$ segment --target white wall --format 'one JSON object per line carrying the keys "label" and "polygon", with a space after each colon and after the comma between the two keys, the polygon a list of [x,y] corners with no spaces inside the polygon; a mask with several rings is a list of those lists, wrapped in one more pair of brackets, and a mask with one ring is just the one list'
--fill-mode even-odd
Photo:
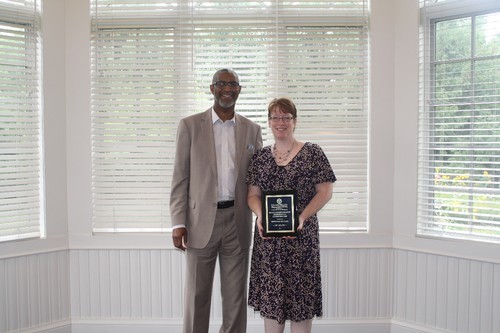
{"label": "white wall", "polygon": [[[442,332],[497,333],[500,329],[500,278],[500,247],[478,243],[416,238],[417,119],[418,107],[418,0],[371,0],[370,163],[370,231],[365,234],[327,234],[321,236],[324,291],[324,318],[315,322],[318,332]],[[44,0],[44,88],[47,210],[47,239],[0,243],[0,333],[41,331],[76,332],[158,332],[170,326],[173,333],[180,330],[183,256],[173,249],[169,235],[92,235],[91,215],[90,96],[89,27],[88,0]],[[249,309],[249,326],[252,332],[261,332],[261,319]],[[213,322],[220,320],[219,296],[214,294]]]}

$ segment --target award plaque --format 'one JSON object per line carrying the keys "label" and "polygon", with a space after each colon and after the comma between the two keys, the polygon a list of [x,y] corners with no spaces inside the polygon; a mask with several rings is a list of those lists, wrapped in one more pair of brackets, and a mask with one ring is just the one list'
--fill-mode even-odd
{"label": "award plaque", "polygon": [[266,237],[296,236],[298,224],[296,204],[297,206],[297,198],[296,191],[292,190],[286,190],[284,191],[270,191],[262,193],[262,214],[263,236]]}

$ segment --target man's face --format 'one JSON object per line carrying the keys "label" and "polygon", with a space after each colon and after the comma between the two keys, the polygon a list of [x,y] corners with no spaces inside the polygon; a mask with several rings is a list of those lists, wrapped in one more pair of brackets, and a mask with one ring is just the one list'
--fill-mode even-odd
{"label": "man's face", "polygon": [[226,73],[224,72],[219,74],[216,81],[211,84],[210,89],[214,97],[216,103],[223,108],[230,108],[234,106],[238,98],[239,94],[241,90],[241,86],[239,86],[238,78],[232,73]]}

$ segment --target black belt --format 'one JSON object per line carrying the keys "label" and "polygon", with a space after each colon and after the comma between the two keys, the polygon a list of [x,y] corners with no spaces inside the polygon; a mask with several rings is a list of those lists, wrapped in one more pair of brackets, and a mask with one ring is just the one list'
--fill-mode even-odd
{"label": "black belt", "polygon": [[231,207],[235,206],[234,205],[234,200],[230,200],[228,201],[221,201],[217,203],[217,209],[223,209]]}

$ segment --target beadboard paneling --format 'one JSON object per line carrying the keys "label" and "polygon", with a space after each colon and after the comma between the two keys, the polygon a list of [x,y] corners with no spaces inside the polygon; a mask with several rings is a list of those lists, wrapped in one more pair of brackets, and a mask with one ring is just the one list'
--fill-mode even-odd
{"label": "beadboard paneling", "polygon": [[72,313],[72,318],[81,319],[141,318],[145,319],[182,318],[183,273],[184,261],[183,254],[175,250],[70,250],[70,262]]}
{"label": "beadboard paneling", "polygon": [[392,251],[388,249],[331,249],[321,251],[324,303],[324,318],[329,319],[374,318],[390,318],[391,310]]}
{"label": "beadboard paneling", "polygon": [[[130,319],[182,319],[182,313],[184,258],[182,253],[176,250],[100,250],[71,250],[70,254],[72,318],[76,320],[85,319],[115,319],[119,318]],[[322,272],[324,300],[324,319],[381,318],[390,318],[391,313],[392,249],[337,249],[322,251]],[[221,316],[219,287],[220,281],[218,273],[215,278],[211,317],[217,319]],[[249,308],[249,318],[260,317]]]}
{"label": "beadboard paneling", "polygon": [[9,258],[0,260],[0,332],[16,332],[38,327],[51,326],[69,322],[70,314],[68,251],[58,251],[56,252],[45,253]]}
{"label": "beadboard paneling", "polygon": [[[176,250],[118,249],[74,249],[0,259],[0,333],[23,332],[34,332],[57,329],[69,332],[69,321],[76,330],[86,327],[93,332],[112,330],[125,322],[133,323],[131,327],[140,327],[142,322],[144,333],[157,324],[159,328],[170,325],[179,331],[182,318],[184,267],[184,254]],[[397,249],[325,249],[321,251],[324,305],[324,317],[315,322],[318,329],[341,331],[347,328],[361,332],[373,331],[376,326],[382,333],[392,321],[391,331],[417,332],[500,333],[500,264]],[[213,331],[217,331],[216,323],[220,321],[220,279],[216,274],[212,307]],[[261,322],[260,317],[249,308],[249,324],[256,332]]]}
{"label": "beadboard paneling", "polygon": [[495,333],[500,332],[500,265],[492,263],[400,250],[394,250],[395,263],[394,268],[394,311],[393,318],[399,322],[405,322],[423,327],[449,332],[472,333]]}

